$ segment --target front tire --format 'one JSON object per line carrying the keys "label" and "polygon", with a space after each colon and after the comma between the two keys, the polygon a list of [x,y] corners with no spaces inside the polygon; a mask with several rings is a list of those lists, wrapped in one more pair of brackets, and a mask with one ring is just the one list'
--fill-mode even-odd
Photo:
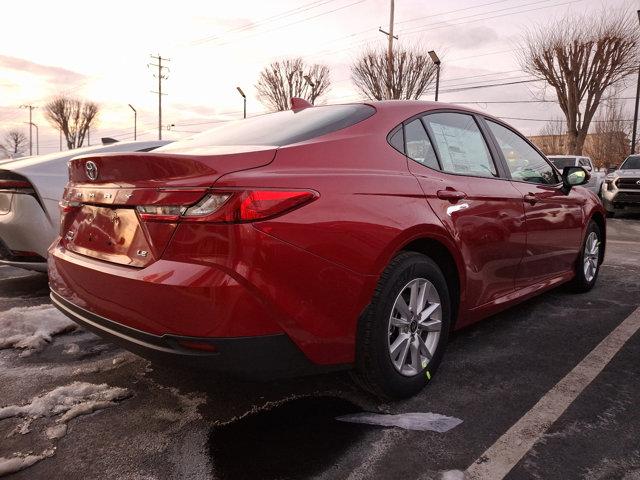
{"label": "front tire", "polygon": [[576,264],[576,274],[572,285],[575,291],[579,293],[585,293],[592,289],[596,282],[599,272],[602,255],[602,233],[597,223],[591,220],[588,226],[578,260]]}
{"label": "front tire", "polygon": [[413,252],[403,252],[396,256],[382,274],[370,305],[359,324],[356,357],[356,375],[361,385],[374,394],[382,398],[395,399],[410,397],[423,389],[434,374],[443,356],[451,325],[451,300],[445,277],[436,263],[427,256]]}

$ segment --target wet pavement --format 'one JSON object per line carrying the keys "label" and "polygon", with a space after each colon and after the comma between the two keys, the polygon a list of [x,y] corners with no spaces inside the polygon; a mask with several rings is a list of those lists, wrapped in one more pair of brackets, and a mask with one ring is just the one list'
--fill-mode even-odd
{"label": "wet pavement", "polygon": [[[21,421],[14,417],[0,420],[0,457],[48,452],[46,457],[7,479],[91,479],[106,478],[157,479],[174,478],[207,479],[399,478],[408,479],[464,478],[462,472],[473,462],[640,305],[640,219],[617,218],[608,222],[608,254],[597,285],[589,294],[576,295],[561,287],[453,335],[441,368],[428,387],[419,395],[404,402],[382,403],[355,388],[347,372],[265,383],[240,382],[197,372],[174,371],[156,367],[81,330],[59,335],[39,353],[21,358],[17,349],[0,350],[0,406],[19,405],[60,386],[78,382],[128,389],[129,395],[106,408],[70,419],[65,437],[48,439],[47,429],[58,424],[55,415],[34,420],[28,433],[15,432]],[[636,408],[640,397],[639,334],[635,334],[590,386],[586,388],[506,477],[510,479],[640,479],[640,411]],[[364,411],[387,413],[431,412],[461,419],[463,423],[443,433],[337,422],[337,416]],[[0,266],[0,316],[12,309],[48,304],[46,276]]]}

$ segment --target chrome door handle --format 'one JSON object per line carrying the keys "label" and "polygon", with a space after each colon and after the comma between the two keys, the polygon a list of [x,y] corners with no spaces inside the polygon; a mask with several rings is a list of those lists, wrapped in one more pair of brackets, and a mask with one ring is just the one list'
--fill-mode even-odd
{"label": "chrome door handle", "polygon": [[524,195],[524,201],[532,205],[536,205],[534,204],[537,203],[538,199],[535,194],[529,193]]}
{"label": "chrome door handle", "polygon": [[467,197],[466,193],[459,191],[446,189],[448,190],[441,190],[437,191],[437,197],[441,199],[447,200],[454,203]]}

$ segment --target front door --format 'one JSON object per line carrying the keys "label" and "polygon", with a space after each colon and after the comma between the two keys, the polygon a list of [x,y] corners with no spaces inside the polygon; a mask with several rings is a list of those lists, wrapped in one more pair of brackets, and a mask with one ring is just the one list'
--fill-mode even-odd
{"label": "front door", "polygon": [[487,124],[504,156],[505,161],[512,178],[512,184],[522,195],[526,214],[527,234],[526,249],[516,281],[516,288],[527,287],[573,270],[581,247],[582,233],[582,201],[579,195],[573,190],[568,194],[564,193],[559,175],[549,162],[522,137],[512,130],[500,124],[487,120]]}

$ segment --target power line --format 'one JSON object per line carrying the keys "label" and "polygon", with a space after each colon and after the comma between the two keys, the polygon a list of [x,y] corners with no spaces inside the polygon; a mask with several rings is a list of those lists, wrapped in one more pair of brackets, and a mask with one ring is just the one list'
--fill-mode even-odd
{"label": "power line", "polygon": [[209,36],[190,42],[189,45],[198,45],[224,37],[232,33],[246,31],[280,19],[299,14],[312,9],[317,8],[325,4],[333,2],[337,0],[317,0],[301,6],[280,13],[256,22],[245,25],[228,30],[222,34]]}

